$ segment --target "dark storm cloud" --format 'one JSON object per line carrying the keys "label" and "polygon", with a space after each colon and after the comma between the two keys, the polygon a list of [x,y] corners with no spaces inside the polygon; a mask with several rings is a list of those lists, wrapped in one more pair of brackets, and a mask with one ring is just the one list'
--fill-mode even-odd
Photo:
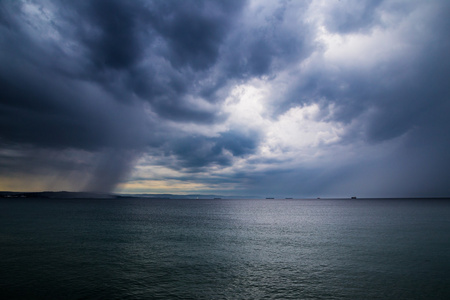
{"label": "dark storm cloud", "polygon": [[[97,160],[93,181],[86,188],[90,190],[109,190],[130,167],[133,157],[127,154],[130,148],[141,152],[145,147],[162,145],[171,136],[165,134],[159,118],[185,122],[213,122],[216,118],[216,111],[206,110],[186,101],[186,97],[196,97],[191,87],[195,81],[208,76],[208,69],[216,63],[219,55],[219,49],[225,38],[231,21],[244,5],[244,1],[145,2],[135,1],[99,1],[61,3],[52,1],[44,2],[4,2],[0,4],[1,61],[0,74],[1,101],[0,106],[0,137],[5,148],[18,144],[45,149],[78,149],[104,153],[103,158]],[[211,152],[213,157],[220,156],[220,146],[227,142],[211,141],[217,149]],[[156,114],[153,120],[145,114],[146,102]],[[221,160],[217,158],[205,158],[205,163]],[[180,154],[194,161],[190,153]],[[20,167],[17,160],[15,168]],[[25,150],[26,155],[33,155]]]}
{"label": "dark storm cloud", "polygon": [[[122,145],[136,146],[135,143],[142,143],[142,138],[136,130],[141,130],[146,127],[144,119],[137,109],[118,103],[109,103],[108,95],[85,84],[65,80],[56,74],[46,73],[28,64],[25,71],[17,74],[13,68],[7,75],[4,71],[0,76],[0,86],[2,90],[1,119],[0,133],[2,138],[10,141],[46,147],[59,148],[73,147],[82,149],[93,150],[103,147],[116,147]],[[12,67],[8,62],[3,61],[3,68]]]}
{"label": "dark storm cloud", "polygon": [[[142,153],[152,155],[159,164],[186,174],[200,182],[236,184],[254,193],[260,188],[265,192],[280,190],[313,194],[318,190],[339,191],[357,182],[368,191],[376,184],[390,186],[383,178],[389,172],[423,187],[422,191],[445,190],[443,183],[418,184],[425,175],[405,176],[414,173],[449,175],[450,161],[447,152],[450,142],[445,138],[450,126],[446,117],[450,95],[449,22],[450,4],[445,1],[422,2],[356,1],[267,1],[137,1],[103,0],[62,2],[46,1],[0,1],[0,145],[1,176],[13,169],[27,173],[75,171],[92,179],[82,188],[97,191],[111,190],[132,168],[133,164]],[[321,109],[314,121],[342,126],[337,144],[342,147],[355,144],[384,149],[385,144],[402,139],[394,150],[382,159],[369,157],[343,165],[288,165],[283,153],[267,157],[259,157],[265,138],[265,125],[281,120],[290,109],[318,104]],[[253,80],[260,80],[274,90],[259,124],[230,124],[231,106],[222,111],[235,86],[244,86]],[[342,37],[343,41],[354,39],[375,39],[378,32],[389,32],[391,40],[379,40],[354,57],[345,52],[341,61],[326,58],[328,45],[319,38],[323,31]],[[251,157],[246,164],[229,173],[201,179],[196,172],[208,172],[209,168],[233,169],[235,161]],[[412,184],[398,183],[399,191],[405,192]],[[277,149],[286,149],[277,145],[265,145]],[[52,164],[54,153],[61,153]],[[249,106],[248,116],[254,112]]]}
{"label": "dark storm cloud", "polygon": [[[8,11],[9,25],[0,28],[2,41],[0,76],[1,97],[0,112],[0,138],[4,149],[13,149],[21,154],[20,158],[5,158],[11,162],[9,173],[13,170],[23,170],[23,174],[38,173],[40,177],[52,173],[66,176],[74,171],[86,172],[90,173],[92,167],[86,167],[84,163],[77,163],[78,157],[55,158],[54,151],[67,151],[67,149],[77,149],[104,153],[104,148],[132,149],[141,147],[147,142],[140,132],[150,127],[140,108],[115,102],[109,93],[98,86],[76,78],[87,71],[83,67],[86,61],[83,57],[68,54],[62,46],[40,36],[45,36],[57,26],[43,29],[37,24],[25,18],[17,1],[13,4],[3,2],[1,8]],[[102,173],[98,171],[89,184],[91,190],[101,177],[99,189],[109,189],[117,183],[113,176],[122,177],[121,172],[129,167],[131,161],[112,160],[110,164],[116,166]],[[102,163],[91,161],[94,166],[98,164],[95,170],[102,170]],[[87,154],[78,153],[82,162]],[[83,189],[82,185],[74,183],[74,187]],[[60,33],[68,33],[64,28],[60,28]],[[29,147],[35,147],[35,151],[28,151]],[[117,175],[110,175],[113,168]]]}
{"label": "dark storm cloud", "polygon": [[103,68],[126,69],[138,62],[141,57],[143,48],[139,39],[141,33],[142,11],[136,1],[119,1],[96,0],[88,2],[75,2],[71,4],[77,6],[78,12],[77,18],[84,24],[79,27],[80,38],[89,50],[92,63],[99,68]]}
{"label": "dark storm cloud", "polygon": [[235,131],[223,132],[219,137],[200,137],[202,136],[187,137],[179,140],[175,140],[167,149],[168,154],[172,153],[181,158],[181,166],[189,168],[199,168],[214,165],[228,166],[232,164],[233,157],[241,157],[253,152],[257,146],[259,138],[257,134],[248,135]]}
{"label": "dark storm cloud", "polygon": [[97,81],[123,101],[130,98],[129,92],[135,92],[141,99],[150,103],[153,109],[164,118],[180,121],[211,122],[216,116],[215,111],[208,111],[186,104],[185,95],[197,93],[192,90],[198,81],[210,76],[209,69],[216,63],[219,56],[219,50],[227,35],[232,21],[244,5],[245,1],[200,1],[186,2],[158,1],[154,2],[94,1],[87,3],[72,3],[68,15],[74,23],[81,19],[81,26],[77,27],[74,38],[81,42],[89,56],[89,62],[86,66],[84,78]]}
{"label": "dark storm cloud", "polygon": [[198,1],[190,2],[169,1],[165,2],[155,2],[156,9],[152,10],[152,15],[150,21],[159,34],[163,37],[170,48],[166,56],[174,67],[190,67],[196,70],[202,70],[210,67],[217,61],[219,54],[219,49],[227,33],[234,14],[235,14],[242,8],[245,3],[244,1]]}
{"label": "dark storm cloud", "polygon": [[[286,64],[301,60],[311,54],[314,50],[312,38],[313,36],[312,28],[300,20],[296,20],[301,27],[290,28],[287,24],[286,16],[287,10],[292,9],[288,7],[288,2],[281,2],[279,6],[265,18],[265,24],[258,23],[239,30],[231,37],[227,46],[227,51],[224,55],[226,59],[227,63],[225,70],[228,77],[247,78],[256,76],[271,75],[280,69],[286,67]],[[308,2],[297,3],[296,10],[305,11],[308,7]]]}

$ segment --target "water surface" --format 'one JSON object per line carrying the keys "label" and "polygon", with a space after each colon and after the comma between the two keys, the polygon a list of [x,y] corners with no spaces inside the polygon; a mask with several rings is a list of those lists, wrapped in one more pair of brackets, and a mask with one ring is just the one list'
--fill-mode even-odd
{"label": "water surface", "polygon": [[130,199],[101,200],[89,199],[74,200],[59,199],[0,199],[0,292],[6,298],[63,299],[450,299],[450,202],[441,200],[176,200]]}

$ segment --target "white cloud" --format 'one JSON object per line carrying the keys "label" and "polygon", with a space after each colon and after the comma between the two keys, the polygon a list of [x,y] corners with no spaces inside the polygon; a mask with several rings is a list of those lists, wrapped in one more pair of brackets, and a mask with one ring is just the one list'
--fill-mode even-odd
{"label": "white cloud", "polygon": [[266,127],[269,122],[268,117],[267,102],[270,98],[271,90],[270,82],[259,80],[253,80],[245,84],[235,86],[232,90],[229,96],[224,102],[223,111],[229,115],[227,122],[228,126],[234,128],[260,130]]}
{"label": "white cloud", "polygon": [[312,103],[313,104],[292,108],[285,113],[279,116],[277,121],[271,123],[267,131],[266,140],[266,144],[269,148],[274,146],[281,149],[299,151],[309,148],[314,148],[329,144],[334,143],[339,141],[339,134],[343,132],[343,127],[339,124],[331,122],[326,122],[321,120],[321,112],[318,104]]}

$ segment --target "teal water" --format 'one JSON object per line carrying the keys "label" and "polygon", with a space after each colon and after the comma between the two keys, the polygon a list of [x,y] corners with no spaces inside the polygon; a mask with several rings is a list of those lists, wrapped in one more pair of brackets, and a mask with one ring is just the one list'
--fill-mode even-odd
{"label": "teal water", "polygon": [[0,199],[0,295],[4,299],[349,299],[450,299],[450,201],[426,199],[422,200],[161,200],[137,199],[96,200]]}

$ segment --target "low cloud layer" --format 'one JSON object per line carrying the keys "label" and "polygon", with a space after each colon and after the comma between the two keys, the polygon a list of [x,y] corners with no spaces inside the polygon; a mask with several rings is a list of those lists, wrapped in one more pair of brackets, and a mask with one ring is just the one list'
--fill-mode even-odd
{"label": "low cloud layer", "polygon": [[207,193],[291,197],[342,196],[450,196],[450,188],[445,179],[450,176],[449,132],[450,92],[450,40],[449,1],[324,1],[102,1],[48,1],[1,1],[0,7],[0,190],[80,190],[135,193]]}

